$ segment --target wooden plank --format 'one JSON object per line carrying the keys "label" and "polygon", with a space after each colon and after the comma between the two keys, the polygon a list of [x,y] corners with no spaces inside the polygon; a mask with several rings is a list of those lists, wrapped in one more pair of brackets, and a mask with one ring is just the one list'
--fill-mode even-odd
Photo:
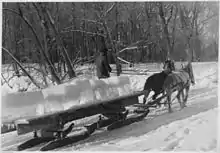
{"label": "wooden plank", "polygon": [[121,105],[126,107],[127,106],[132,105],[138,103],[138,96],[143,95],[143,91],[141,91],[132,94],[118,97],[103,101],[98,101],[94,103],[85,104],[78,106],[73,107],[67,110],[53,113],[32,118],[20,120],[17,121],[16,124],[18,135],[27,133],[35,130],[39,130],[43,129],[52,128],[58,124],[60,118],[65,123],[79,119],[91,116],[98,114],[107,113],[105,112],[109,111],[104,108],[107,107],[111,105]]}

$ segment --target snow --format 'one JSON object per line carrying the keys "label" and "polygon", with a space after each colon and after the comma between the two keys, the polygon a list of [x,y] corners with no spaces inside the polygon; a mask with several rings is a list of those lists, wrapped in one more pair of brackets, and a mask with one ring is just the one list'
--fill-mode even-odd
{"label": "snow", "polygon": [[[79,150],[101,151],[99,150],[120,151],[138,151],[136,150],[145,151],[153,150],[156,151],[185,151],[189,150],[198,151],[216,151],[217,141],[217,115],[218,111],[216,107],[215,109],[210,110],[206,112],[201,113],[182,120],[176,121],[166,125],[160,127],[146,134],[134,136],[129,136],[131,137],[121,139],[119,138],[111,140],[106,143],[102,143],[97,145],[89,144],[84,146],[86,147]],[[127,132],[126,135],[131,135],[133,128],[132,130]]]}
{"label": "snow", "polygon": [[[217,117],[218,113],[217,102],[218,64],[215,62],[209,62],[205,63],[193,63],[193,68],[196,84],[197,85],[191,87],[189,98],[187,104],[189,106],[180,111],[178,103],[174,101],[174,112],[170,114],[167,112],[167,108],[163,107],[152,111],[143,121],[109,132],[103,134],[99,132],[86,140],[80,142],[63,148],[57,149],[67,151],[73,150],[92,151],[178,151],[217,151]],[[84,103],[92,102],[95,100],[101,100],[123,95],[142,90],[147,77],[156,72],[159,72],[162,67],[161,64],[141,64],[134,66],[137,71],[147,72],[147,75],[138,75],[130,74],[122,75],[119,77],[113,76],[108,79],[97,80],[97,78],[91,77],[88,75],[82,78],[73,80],[64,84],[57,86],[52,86],[41,91],[37,91],[20,93],[16,93],[7,88],[6,84],[3,88],[5,89],[3,94],[7,100],[3,101],[2,106],[4,106],[3,113],[5,115],[6,119],[11,118],[23,117],[37,112],[37,115],[41,115],[47,112],[67,109],[72,106]],[[27,139],[27,135],[19,137],[13,132],[3,135],[3,148],[9,148],[8,144]],[[84,72],[87,67],[77,68]],[[178,62],[175,67],[182,68]],[[142,102],[142,97],[140,97],[138,101]],[[148,73],[147,69],[153,71]],[[20,115],[16,116],[15,113]]]}

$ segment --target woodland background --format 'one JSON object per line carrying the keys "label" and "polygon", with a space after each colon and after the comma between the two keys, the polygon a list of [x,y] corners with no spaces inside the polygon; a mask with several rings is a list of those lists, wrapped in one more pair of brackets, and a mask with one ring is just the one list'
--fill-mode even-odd
{"label": "woodland background", "polygon": [[75,69],[78,64],[91,63],[99,50],[106,46],[109,50],[108,55],[110,63],[116,63],[116,68],[121,61],[117,57],[126,61],[134,63],[161,62],[169,57],[177,61],[182,60],[186,60],[190,57],[192,61],[212,61],[218,59],[219,7],[219,2],[209,2],[205,1],[203,2],[71,2],[61,2],[39,3],[30,2],[22,3],[3,3],[2,33],[2,64],[12,64],[16,75],[20,76],[20,70],[33,81],[35,85],[41,88],[27,70],[23,63],[36,63],[40,66],[39,70],[44,75],[50,74],[54,81],[58,84],[62,83],[63,78],[67,76],[70,78],[76,77]]}

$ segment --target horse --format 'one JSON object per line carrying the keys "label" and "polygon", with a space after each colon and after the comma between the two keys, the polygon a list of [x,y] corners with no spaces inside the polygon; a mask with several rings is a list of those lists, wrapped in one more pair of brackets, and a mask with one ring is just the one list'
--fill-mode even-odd
{"label": "horse", "polygon": [[[149,77],[147,79],[145,82],[144,89],[142,90],[146,91],[144,93],[143,103],[145,104],[146,102],[146,98],[150,95],[148,94],[152,91],[154,91],[154,95],[153,95],[152,99],[155,100],[159,94],[163,93],[163,87],[162,89],[165,79],[167,78],[168,74],[172,72],[172,71],[176,69],[175,68],[174,64],[170,63],[174,61],[168,60],[169,61],[165,61],[164,66],[163,68],[167,68],[166,69],[159,73],[155,73]],[[158,102],[157,104],[160,106],[160,105]]]}
{"label": "horse", "polygon": [[170,69],[171,71],[175,71],[176,70],[175,67],[174,60],[167,59],[164,63],[163,69]]}
{"label": "horse", "polygon": [[[163,89],[166,94],[168,106],[168,110],[170,114],[172,112],[171,103],[171,94],[176,91],[177,91],[177,98],[180,105],[180,107],[182,110],[185,106],[186,108],[186,103],[188,98],[188,94],[191,84],[194,85],[195,83],[194,75],[191,62],[188,62],[187,65],[178,71],[170,73],[166,78],[163,85]],[[181,103],[180,96],[181,94],[182,98],[183,101]],[[184,98],[184,95],[184,88],[186,94]]]}

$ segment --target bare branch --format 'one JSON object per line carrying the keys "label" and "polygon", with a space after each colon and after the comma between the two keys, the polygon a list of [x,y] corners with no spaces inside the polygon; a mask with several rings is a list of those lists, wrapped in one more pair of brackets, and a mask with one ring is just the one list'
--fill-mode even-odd
{"label": "bare branch", "polygon": [[65,60],[65,63],[66,61],[68,67],[69,77],[71,78],[76,76],[74,70],[73,66],[72,66],[70,58],[66,49],[64,46],[63,41],[62,41],[59,33],[55,26],[54,21],[49,11],[47,10],[49,9],[43,8],[46,10],[44,10],[50,23],[55,34],[57,43],[59,44],[62,49]]}
{"label": "bare branch", "polygon": [[178,12],[178,8],[176,5],[175,13],[173,26],[172,31],[172,42],[171,47],[173,52],[175,42],[175,38],[176,28],[176,21]]}
{"label": "bare branch", "polygon": [[40,20],[42,20],[42,16],[40,15],[40,11],[36,4],[37,3],[32,3],[32,4],[35,8],[36,9]]}
{"label": "bare branch", "polygon": [[102,25],[102,23],[94,20],[89,19],[79,18],[79,19],[84,21],[91,22],[93,23]]}
{"label": "bare branch", "polygon": [[174,8],[172,4],[170,12],[170,16],[167,20],[166,23],[167,25],[170,21],[172,17],[173,13],[173,10]]}
{"label": "bare branch", "polygon": [[[136,46],[132,46],[134,47],[127,47],[119,51],[118,54],[126,50],[138,49],[140,47]],[[143,48],[147,48],[149,46],[143,46]]]}
{"label": "bare branch", "polygon": [[80,54],[80,51],[78,51],[76,55],[76,57],[74,61],[73,60],[73,64],[74,66],[77,62],[77,60]]}
{"label": "bare branch", "polygon": [[36,81],[35,79],[34,81],[34,78],[30,76],[30,74],[25,70],[21,64],[16,58],[16,57],[13,56],[10,52],[11,51],[9,51],[3,47],[2,48],[3,50],[9,54],[12,58],[18,65],[21,69],[29,78],[35,85],[37,87],[41,89],[42,89],[38,84]]}
{"label": "bare branch", "polygon": [[207,17],[207,19],[201,21],[202,24],[206,24],[207,22],[208,21],[212,19],[212,18],[217,16],[217,14],[214,14],[209,17]]}
{"label": "bare branch", "polygon": [[137,19],[136,17],[137,21],[141,16],[143,12],[141,12],[137,15]]}
{"label": "bare branch", "polygon": [[[88,19],[78,18],[80,20],[90,22],[95,24],[102,25],[102,23],[97,21]],[[64,28],[66,30],[74,27],[72,26]]]}
{"label": "bare branch", "polygon": [[81,30],[69,30],[65,31],[60,32],[62,33],[74,32],[78,32],[85,33],[91,35],[96,35],[104,37],[106,37],[106,36],[102,34],[89,32]]}
{"label": "bare branch", "polygon": [[48,64],[50,68],[51,73],[55,79],[58,84],[60,84],[59,78],[57,76],[55,72],[55,69],[50,61],[46,55],[46,53],[44,51],[43,47],[39,38],[37,34],[37,33],[33,27],[30,23],[28,19],[22,14],[20,14],[17,12],[11,9],[7,8],[3,8],[3,10],[8,11],[17,15],[26,23],[31,30],[36,40],[41,53],[45,59]]}
{"label": "bare branch", "polygon": [[40,48],[43,50],[43,48],[40,42],[35,30],[33,28],[29,22],[26,18],[26,17],[19,13],[14,10],[7,8],[3,8],[3,10],[9,11],[17,15],[22,18],[25,22],[31,29],[34,34],[35,38],[36,38],[38,43],[39,43]]}
{"label": "bare branch", "polygon": [[25,41],[26,40],[30,41],[32,39],[28,38],[24,38],[22,39],[17,41],[16,43],[19,44]]}
{"label": "bare branch", "polygon": [[9,83],[9,81],[7,81],[2,73],[1,74],[1,75],[3,79],[12,90],[13,88]]}
{"label": "bare branch", "polygon": [[104,17],[105,17],[109,14],[108,13],[112,11],[115,6],[116,6],[117,2],[113,3],[113,5],[104,13]]}
{"label": "bare branch", "polygon": [[129,62],[119,57],[117,57],[118,59],[119,60],[127,64],[131,64],[131,62]]}
{"label": "bare branch", "polygon": [[166,25],[166,21],[164,16],[163,3],[161,2],[157,5],[159,5],[159,14],[164,25]]}

